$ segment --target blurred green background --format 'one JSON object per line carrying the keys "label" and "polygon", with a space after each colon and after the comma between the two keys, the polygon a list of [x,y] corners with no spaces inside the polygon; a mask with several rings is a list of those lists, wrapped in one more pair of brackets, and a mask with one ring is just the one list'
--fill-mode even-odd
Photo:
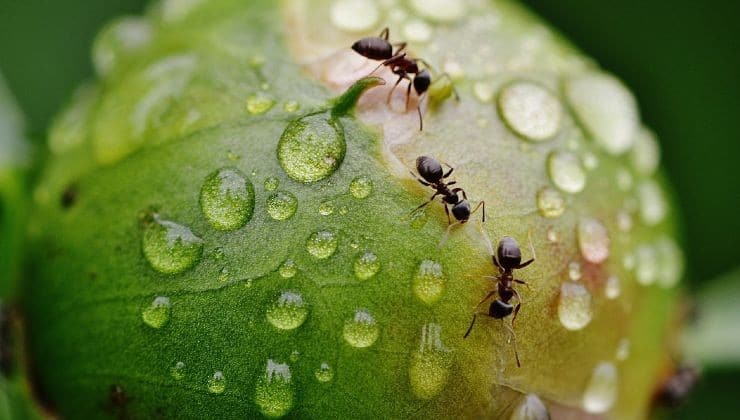
{"label": "blurred green background", "polygon": [[[664,166],[672,182],[685,222],[684,238],[690,287],[694,290],[737,266],[740,247],[740,173],[737,161],[740,157],[740,61],[740,25],[735,21],[740,14],[740,3],[733,1],[656,1],[624,0],[617,2],[598,2],[586,0],[524,0],[527,4],[608,70],[621,77],[637,96],[645,123],[656,131],[661,141]],[[0,68],[27,117],[31,136],[41,142],[51,119],[79,83],[92,75],[89,53],[94,35],[109,18],[123,14],[140,13],[145,6],[145,0],[0,0]],[[691,399],[673,418],[735,418],[740,405],[735,386],[740,379],[740,370],[727,368],[705,371],[705,379]]]}

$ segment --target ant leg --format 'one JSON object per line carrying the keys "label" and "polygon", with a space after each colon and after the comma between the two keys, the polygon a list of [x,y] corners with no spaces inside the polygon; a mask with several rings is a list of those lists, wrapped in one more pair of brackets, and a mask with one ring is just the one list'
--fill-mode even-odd
{"label": "ant leg", "polygon": [[512,290],[517,298],[517,304],[514,309],[512,321],[512,329],[514,326],[514,324],[522,304],[522,300],[520,295],[516,290],[512,288],[511,290]]}
{"label": "ant leg", "polygon": [[419,178],[411,171],[409,171],[412,176],[413,177],[420,183],[425,186],[430,186],[431,184]]}
{"label": "ant leg", "polygon": [[424,59],[420,58],[416,58],[412,60],[416,63],[421,63],[427,68],[433,72],[435,72],[434,68],[426,61]]}
{"label": "ant leg", "polygon": [[482,221],[485,222],[485,201],[480,201],[477,206],[471,211],[471,215],[474,213],[482,206]]}
{"label": "ant leg", "polygon": [[443,248],[448,238],[452,228],[457,225],[460,224],[465,223],[459,221],[449,224],[443,237],[438,246],[438,248]]}
{"label": "ant leg", "polygon": [[[449,170],[445,173],[443,174],[442,178],[446,178],[450,176],[454,170],[454,168],[450,165],[448,163],[442,162],[443,165],[445,165],[449,167]],[[450,183],[447,185],[451,185],[453,183]]]}
{"label": "ant leg", "polygon": [[387,41],[389,37],[389,29],[390,28],[386,27],[380,32],[379,37],[380,38],[382,38]]}
{"label": "ant leg", "polygon": [[409,213],[413,213],[419,210],[427,205],[432,202],[433,202],[434,198],[440,194],[439,192],[435,192],[431,198],[429,200],[415,208]]}
{"label": "ant leg", "polygon": [[407,97],[406,98],[405,111],[408,111],[408,107],[409,103],[411,90],[412,86],[412,82],[410,79],[407,87],[407,91],[406,93]]}
{"label": "ant leg", "polygon": [[[494,290],[490,292],[482,299],[475,305],[474,309],[476,309],[483,303],[491,297],[496,293],[496,290]],[[483,276],[486,277],[494,277],[492,276]]]}
{"label": "ant leg", "polygon": [[451,77],[448,73],[442,73],[437,80],[438,81],[444,78],[445,79],[449,80],[452,88],[452,91],[456,101],[460,102],[460,98],[458,93],[454,85],[453,81]]}
{"label": "ant leg", "polygon": [[531,290],[529,283],[522,280],[517,279],[513,279],[514,282],[520,284],[521,284],[526,287],[527,287],[528,290]]}
{"label": "ant leg", "polygon": [[521,367],[521,365],[518,353],[516,342],[516,335],[513,329],[506,324],[502,318],[502,321],[503,325],[507,328],[511,335],[513,343],[513,345],[517,367]]}
{"label": "ant leg", "polygon": [[389,104],[392,96],[393,92],[398,85],[404,78],[401,74],[390,91],[387,97],[386,103]]}
{"label": "ant leg", "polygon": [[[376,68],[367,75],[368,77],[372,75],[379,69],[384,65],[384,63],[380,63]],[[367,63],[367,60],[366,61]]]}
{"label": "ant leg", "polygon": [[451,220],[449,211],[447,203],[445,203],[444,206],[445,210],[448,220],[448,226],[452,223]]}
{"label": "ant leg", "polygon": [[402,42],[393,44],[392,45],[397,47],[397,49],[394,54],[398,54],[405,50],[407,43],[405,42]]}
{"label": "ant leg", "polygon": [[452,185],[457,184],[457,181],[450,181],[452,182],[448,182],[447,185],[448,186]]}
{"label": "ant leg", "polygon": [[536,255],[535,250],[532,243],[531,236],[531,229],[528,233],[529,242],[530,248],[532,254],[532,258],[529,260],[523,263],[519,264],[516,268],[516,269],[520,269],[525,267],[527,266],[536,260]]}
{"label": "ant leg", "polygon": [[[421,106],[423,101],[427,96],[425,91],[419,98],[419,102],[417,104],[417,111],[419,118],[419,123],[420,131],[423,131],[423,120],[421,110]],[[408,96],[407,99],[408,101]]]}
{"label": "ant leg", "polygon": [[463,337],[464,339],[467,338],[470,333],[471,332],[475,322],[477,315],[477,313],[474,313],[470,324],[468,328]]}

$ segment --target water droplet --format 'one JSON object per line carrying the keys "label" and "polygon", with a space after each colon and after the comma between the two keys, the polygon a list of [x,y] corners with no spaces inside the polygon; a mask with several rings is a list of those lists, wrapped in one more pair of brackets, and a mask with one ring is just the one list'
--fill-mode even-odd
{"label": "water droplet", "polygon": [[304,323],[308,315],[309,309],[307,303],[304,302],[303,298],[299,293],[291,291],[283,291],[268,309],[266,315],[269,322],[276,328],[284,330],[292,330],[297,328]]}
{"label": "water droplet", "polygon": [[268,96],[262,93],[250,95],[247,99],[246,107],[248,112],[253,115],[258,115],[263,114],[270,110],[275,104],[275,100]]}
{"label": "water droplet", "polygon": [[290,357],[289,356],[290,361],[295,362],[297,362],[300,357],[300,352],[296,350],[294,350],[293,352],[292,350]]}
{"label": "water droplet", "polygon": [[616,350],[615,357],[618,361],[622,361],[626,360],[629,356],[630,350],[630,340],[627,338],[622,338],[619,342]]}
{"label": "water droplet", "polygon": [[350,193],[354,198],[361,199],[367,198],[371,194],[373,190],[373,186],[372,182],[368,177],[364,176],[358,176],[351,181],[349,188]]}
{"label": "water droplet", "polygon": [[294,277],[297,273],[298,269],[295,261],[291,259],[287,259],[279,268],[279,274],[284,278],[290,278]]}
{"label": "water droplet", "polygon": [[683,275],[684,268],[683,255],[680,249],[672,238],[664,236],[657,241],[655,245],[659,260],[658,277],[658,284],[666,288],[674,287],[680,280]]}
{"label": "water droplet", "polygon": [[548,410],[540,398],[534,394],[528,394],[523,396],[519,404],[513,411],[510,420],[550,420],[550,415]]}
{"label": "water droplet", "polygon": [[656,280],[658,276],[658,262],[657,264],[658,256],[656,251],[651,245],[641,245],[636,249],[635,262],[636,278],[639,284],[646,286],[653,284]]}
{"label": "water droplet", "polygon": [[428,42],[432,36],[432,27],[422,20],[418,19],[413,19],[406,23],[403,28],[403,32],[405,39],[411,42],[420,43]]}
{"label": "water droplet", "polygon": [[165,22],[173,22],[182,20],[188,16],[198,7],[206,1],[204,0],[166,0],[162,2],[161,8],[162,18]]}
{"label": "water droplet", "polygon": [[92,50],[92,59],[93,65],[98,75],[105,76],[112,72],[125,58],[142,50],[151,43],[152,33],[152,26],[147,19],[136,17],[123,17],[115,20],[104,28],[96,38]]}
{"label": "water droplet", "polygon": [[321,203],[318,209],[319,214],[323,216],[327,216],[332,214],[334,211],[334,205],[330,202],[325,202]]}
{"label": "water droplet", "polygon": [[565,201],[558,191],[549,187],[544,187],[537,192],[537,205],[540,213],[543,217],[550,218],[555,218],[561,216],[565,210]]}
{"label": "water droplet", "polygon": [[320,259],[324,259],[328,258],[334,254],[338,245],[338,240],[335,234],[329,231],[319,231],[310,235],[306,243],[307,251],[314,257]]}
{"label": "water droplet", "polygon": [[286,220],[292,217],[296,213],[298,201],[292,193],[285,191],[278,191],[268,197],[266,204],[266,211],[271,218],[275,220]]}
{"label": "water droplet", "polygon": [[620,81],[610,75],[593,73],[576,76],[568,81],[565,86],[565,94],[580,123],[584,126],[598,144],[608,152],[612,154],[620,154],[627,151],[631,147],[634,140],[639,118],[635,99],[629,91]]}
{"label": "water droplet", "polygon": [[609,299],[615,299],[620,296],[621,292],[621,284],[620,279],[615,275],[611,275],[613,276],[608,277],[605,287],[605,296]]}
{"label": "water droplet", "polygon": [[419,268],[412,281],[412,288],[416,297],[429,306],[435,303],[443,296],[445,285],[445,280],[441,264],[435,261],[429,260],[423,260],[420,264]]}
{"label": "water droplet", "polygon": [[331,22],[339,29],[350,32],[363,32],[372,28],[377,22],[379,18],[379,11],[374,1],[370,0],[335,0],[331,6],[330,13]]}
{"label": "water droplet", "polygon": [[286,101],[283,107],[284,111],[290,113],[298,111],[300,108],[300,103],[294,100],[288,100],[290,101]]}
{"label": "water droplet", "polygon": [[547,230],[546,234],[548,241],[552,243],[557,243],[559,240],[559,234],[558,232],[555,228],[551,227]]}
{"label": "water droplet", "polygon": [[184,379],[185,375],[185,364],[181,361],[177,361],[175,365],[171,367],[170,372],[172,378],[176,380],[180,380]]}
{"label": "water droplet", "polygon": [[633,225],[633,220],[631,215],[628,211],[624,210],[619,210],[617,214],[617,225],[621,232],[628,232],[632,229]]}
{"label": "water droplet", "polygon": [[207,389],[209,393],[216,394],[220,394],[224,392],[226,385],[226,381],[222,371],[215,371],[211,378],[208,379],[207,384]]}
{"label": "water droplet", "polygon": [[219,273],[219,277],[218,278],[220,282],[227,282],[230,278],[230,272],[228,268],[227,267],[223,267],[220,271]]}
{"label": "water droplet", "polygon": [[610,362],[600,362],[594,369],[584,392],[582,403],[585,410],[591,413],[602,413],[608,411],[613,405],[616,400],[618,383],[617,370],[614,364]]}
{"label": "water droplet", "polygon": [[599,164],[599,159],[594,153],[590,152],[585,152],[582,159],[584,167],[588,170],[592,170],[597,168]]}
{"label": "water droplet", "polygon": [[365,309],[357,309],[353,317],[345,322],[343,332],[343,336],[345,341],[352,346],[358,348],[365,348],[373,345],[379,336],[379,328],[373,316]]}
{"label": "water droplet", "polygon": [[660,149],[654,134],[648,128],[642,127],[638,130],[634,145],[631,151],[630,156],[633,168],[642,175],[649,176],[653,174],[659,165],[660,157]]}
{"label": "water droplet", "polygon": [[202,239],[193,234],[189,228],[171,221],[163,220],[156,213],[145,229],[142,241],[143,253],[152,267],[161,273],[172,274],[180,273],[192,267],[200,258],[202,254],[203,244]]}
{"label": "water droplet", "polygon": [[271,176],[273,177],[269,177],[264,180],[264,189],[271,192],[276,190],[278,188],[279,184],[279,180],[277,177]]}
{"label": "water droplet", "polygon": [[582,275],[581,265],[578,261],[573,261],[569,263],[568,270],[568,274],[570,279],[574,281],[578,281],[581,279]]}
{"label": "water droplet", "polygon": [[557,188],[565,192],[572,193],[578,193],[584,189],[586,182],[586,175],[578,158],[573,154],[569,152],[552,152],[548,158],[548,170],[550,178]]}
{"label": "water droplet", "polygon": [[596,264],[602,263],[608,258],[610,241],[606,227],[598,220],[593,218],[585,217],[578,222],[577,233],[578,242],[581,254],[586,261]]}
{"label": "water droplet", "polygon": [[660,187],[654,180],[644,180],[638,187],[637,191],[638,195],[640,216],[644,223],[650,226],[656,225],[662,221],[666,215],[668,210],[667,204]]}
{"label": "water droplet", "polygon": [[580,330],[589,324],[593,315],[591,295],[583,284],[568,281],[563,283],[561,287],[558,309],[558,315],[561,323],[567,330]]}
{"label": "water droplet", "polygon": [[488,103],[492,101],[494,94],[494,90],[493,86],[489,83],[480,81],[482,82],[476,82],[473,86],[473,92],[476,98],[483,103]]}
{"label": "water droplet", "polygon": [[463,17],[466,12],[466,6],[463,0],[411,0],[410,3],[413,8],[419,15],[434,21],[445,22],[455,21]]}
{"label": "water droplet", "polygon": [[498,108],[502,118],[509,128],[523,138],[533,141],[543,141],[554,137],[559,131],[562,114],[562,107],[558,99],[542,86],[528,82],[515,82],[503,87],[498,96]]}
{"label": "water droplet", "polygon": [[621,191],[628,191],[632,188],[633,184],[633,177],[631,173],[626,168],[620,167],[616,173],[616,183],[618,187]]}
{"label": "water droplet", "polygon": [[357,257],[354,263],[354,271],[357,278],[361,280],[365,280],[370,278],[376,274],[380,269],[381,265],[377,255],[372,252],[368,251]]}
{"label": "water droplet", "polygon": [[142,319],[144,323],[150,327],[157,329],[162,327],[168,323],[170,318],[171,308],[170,298],[162,296],[157,296],[142,312]]}
{"label": "water droplet", "polygon": [[242,172],[234,168],[222,168],[208,175],[201,188],[200,195],[200,206],[205,217],[214,228],[221,231],[231,231],[241,228],[252,216],[255,198],[253,185]]}
{"label": "water droplet", "polygon": [[258,378],[255,390],[255,401],[264,415],[268,417],[282,417],[292,409],[294,401],[294,393],[289,364],[274,362],[271,358],[267,362],[265,373]]}
{"label": "water droplet", "polygon": [[430,399],[441,392],[449,377],[449,372],[452,362],[449,349],[441,342],[441,325],[434,323],[430,323],[423,326],[419,349],[412,353],[409,369],[409,375],[411,387],[414,393],[418,398],[425,399]]}
{"label": "water droplet", "polygon": [[326,383],[331,382],[334,376],[334,372],[331,366],[327,363],[323,361],[314,373],[316,378],[319,382]]}
{"label": "water droplet", "polygon": [[278,157],[282,168],[291,178],[299,182],[307,183],[317,181],[327,177],[337,170],[344,158],[346,147],[343,129],[336,120],[328,119],[326,115],[311,115],[293,121],[287,126],[280,139],[278,146]]}

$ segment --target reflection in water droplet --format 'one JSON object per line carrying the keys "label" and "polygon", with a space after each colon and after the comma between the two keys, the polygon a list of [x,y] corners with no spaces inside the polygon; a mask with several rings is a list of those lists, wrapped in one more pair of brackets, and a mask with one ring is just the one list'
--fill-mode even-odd
{"label": "reflection in water droplet", "polygon": [[177,361],[175,365],[171,367],[170,372],[173,379],[178,380],[182,380],[185,376],[185,364],[181,361]]}
{"label": "reflection in water droplet", "polygon": [[354,263],[354,271],[357,278],[361,280],[365,280],[374,276],[380,269],[381,265],[377,255],[372,252],[368,251],[357,257]]}
{"label": "reflection in water droplet", "polygon": [[420,265],[418,270],[412,281],[412,288],[417,298],[428,305],[436,303],[443,296],[445,285],[445,280],[441,264],[435,261],[429,260],[423,260]]}
{"label": "reflection in water droplet", "polygon": [[180,273],[192,267],[201,258],[203,245],[202,239],[193,234],[189,228],[171,221],[161,219],[156,213],[145,228],[142,243],[143,253],[152,267],[161,273],[172,274]]}
{"label": "reflection in water droplet", "polygon": [[537,192],[537,205],[540,213],[543,217],[550,218],[556,218],[563,214],[565,210],[565,201],[558,191],[549,187],[544,187]]}
{"label": "reflection in water droplet", "polygon": [[200,192],[200,206],[205,217],[214,228],[221,231],[231,231],[241,228],[251,218],[254,207],[254,189],[252,184],[243,173],[234,168],[224,168],[207,175]]}
{"label": "reflection in water droplet", "polygon": [[578,261],[573,261],[569,263],[568,270],[568,274],[570,279],[574,281],[576,281],[580,280],[582,276],[582,272],[581,265]]}
{"label": "reflection in water droplet", "polygon": [[622,338],[619,342],[616,350],[615,357],[618,361],[622,361],[626,360],[629,356],[630,350],[630,340],[627,338]]}
{"label": "reflection in water droplet", "polygon": [[346,147],[343,128],[335,119],[328,119],[325,114],[317,114],[295,120],[290,123],[282,134],[278,146],[278,156],[282,169],[295,181],[306,183],[314,182],[326,178],[336,171],[344,158]]}
{"label": "reflection in water droplet", "polygon": [[608,258],[610,241],[606,227],[598,220],[593,218],[585,217],[579,221],[577,229],[577,235],[579,247],[582,255],[584,259],[592,263],[597,264],[604,262]]}
{"label": "reflection in water droplet", "polygon": [[334,205],[330,202],[325,202],[321,203],[318,209],[319,214],[323,216],[327,216],[332,214],[334,211]]}
{"label": "reflection in water droplet", "polygon": [[271,192],[276,190],[278,188],[279,184],[279,179],[276,177],[272,176],[267,178],[264,181],[264,189]]}
{"label": "reflection in water droplet", "polygon": [[334,372],[329,363],[323,362],[314,372],[316,378],[319,382],[326,383],[331,382],[334,376]]}
{"label": "reflection in water droplet", "polygon": [[212,377],[208,379],[207,384],[207,389],[209,393],[218,394],[223,393],[225,389],[226,383],[225,377],[221,371],[215,371]]}
{"label": "reflection in water droplet", "polygon": [[562,114],[562,107],[558,99],[542,86],[528,82],[515,82],[504,87],[498,95],[498,108],[502,118],[510,129],[523,138],[533,141],[542,141],[550,139],[558,133]]}
{"label": "reflection in water droplet", "polygon": [[584,409],[591,413],[602,413],[608,411],[613,405],[616,400],[618,383],[617,370],[614,364],[610,362],[600,362],[594,369],[584,392],[582,403]]}
{"label": "reflection in water droplet", "polygon": [[564,327],[569,330],[580,330],[589,324],[592,318],[593,312],[591,295],[583,284],[567,281],[562,284],[561,287],[558,309],[559,320]]}
{"label": "reflection in water droplet", "polygon": [[253,115],[258,115],[263,114],[270,110],[275,104],[275,100],[268,96],[261,93],[248,96],[247,101],[246,108],[249,113]]}
{"label": "reflection in water droplet", "polygon": [[605,287],[605,296],[609,299],[615,299],[620,296],[621,292],[621,284],[620,279],[615,275],[611,275],[607,280]]}
{"label": "reflection in water droplet", "polygon": [[464,0],[411,0],[410,3],[416,13],[419,15],[434,21],[445,22],[455,21],[465,16],[466,10],[466,6]]}
{"label": "reflection in water droplet", "polygon": [[170,300],[168,297],[158,296],[142,312],[142,319],[144,323],[150,327],[158,329],[167,324],[170,318],[171,306]]}
{"label": "reflection in water droplet", "polygon": [[373,316],[365,309],[357,309],[353,317],[345,322],[343,332],[343,336],[345,341],[352,346],[358,348],[365,348],[373,345],[379,336],[379,328]]}
{"label": "reflection in water droplet", "polygon": [[358,199],[362,199],[366,198],[372,193],[373,187],[372,181],[368,177],[364,176],[358,176],[351,181],[349,189],[350,192],[353,197]]}
{"label": "reflection in water droplet", "polygon": [[641,217],[644,223],[650,226],[656,225],[662,221],[666,215],[668,210],[667,204],[660,187],[654,180],[645,180],[639,184],[637,192],[639,203],[639,209]]}
{"label": "reflection in water droplet", "polygon": [[286,220],[291,218],[296,213],[298,202],[296,198],[292,193],[285,191],[278,191],[268,197],[266,204],[266,211],[271,218],[275,220]]}
{"label": "reflection in water droplet", "polygon": [[550,420],[550,415],[548,410],[540,398],[534,394],[528,394],[523,396],[519,404],[513,411],[509,420]]}
{"label": "reflection in water droplet", "polygon": [[300,327],[305,321],[309,311],[307,303],[305,303],[301,294],[291,291],[283,291],[268,309],[266,315],[269,322],[276,328],[284,330],[290,330]]}
{"label": "reflection in water droplet", "polygon": [[550,178],[557,188],[565,192],[572,193],[578,193],[584,189],[586,182],[586,175],[577,156],[569,152],[552,152],[548,158],[548,170]]}
{"label": "reflection in water droplet", "polygon": [[363,32],[372,28],[377,22],[379,18],[379,11],[374,1],[370,0],[336,0],[331,4],[330,13],[331,22],[339,29],[349,32]]}
{"label": "reflection in water droplet", "polygon": [[279,268],[279,274],[284,278],[290,278],[294,277],[297,273],[298,269],[295,261],[291,259],[287,259]]}
{"label": "reflection in water droplet", "polygon": [[648,128],[642,127],[638,130],[634,145],[631,151],[630,156],[633,168],[639,173],[644,176],[649,176],[653,174],[659,165],[660,157],[660,149],[654,134]]}
{"label": "reflection in water droplet", "polygon": [[275,362],[271,358],[267,362],[265,373],[258,378],[255,390],[255,402],[259,407],[262,414],[268,417],[282,417],[292,409],[294,400],[294,393],[291,373],[288,364]]}
{"label": "reflection in water droplet", "polygon": [[449,377],[449,372],[452,362],[449,349],[445,347],[441,340],[441,325],[434,323],[430,323],[423,326],[419,350],[412,352],[409,368],[409,375],[411,387],[414,393],[418,398],[425,399],[430,399],[441,392]]}
{"label": "reflection in water droplet", "polygon": [[314,257],[320,259],[324,259],[328,258],[334,254],[338,245],[338,240],[335,234],[329,231],[319,231],[310,235],[306,244],[307,251]]}
{"label": "reflection in water droplet", "polygon": [[639,284],[646,286],[653,284],[656,280],[658,276],[658,256],[655,248],[649,245],[641,245],[636,249],[635,256],[635,271],[636,278]]}

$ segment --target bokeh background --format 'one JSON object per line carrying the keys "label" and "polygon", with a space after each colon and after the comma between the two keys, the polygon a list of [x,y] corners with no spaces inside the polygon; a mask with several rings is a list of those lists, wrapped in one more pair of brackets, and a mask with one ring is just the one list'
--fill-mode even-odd
{"label": "bokeh background", "polygon": [[[584,0],[523,0],[531,7],[605,68],[620,77],[636,93],[644,122],[658,134],[661,143],[664,167],[673,184],[675,196],[685,220],[683,238],[687,261],[688,287],[691,293],[699,293],[716,278],[733,271],[740,263],[740,84],[740,25],[735,21],[740,14],[740,2],[713,0],[704,2],[623,0],[616,2]],[[30,137],[41,145],[50,120],[80,82],[92,76],[89,54],[94,36],[108,19],[118,15],[140,13],[146,5],[145,0],[0,0],[0,69],[26,115]],[[724,419],[736,418],[740,405],[737,386],[740,381],[740,366],[730,367],[725,365],[704,370],[704,379],[688,402],[669,417],[685,419],[703,418]]]}

